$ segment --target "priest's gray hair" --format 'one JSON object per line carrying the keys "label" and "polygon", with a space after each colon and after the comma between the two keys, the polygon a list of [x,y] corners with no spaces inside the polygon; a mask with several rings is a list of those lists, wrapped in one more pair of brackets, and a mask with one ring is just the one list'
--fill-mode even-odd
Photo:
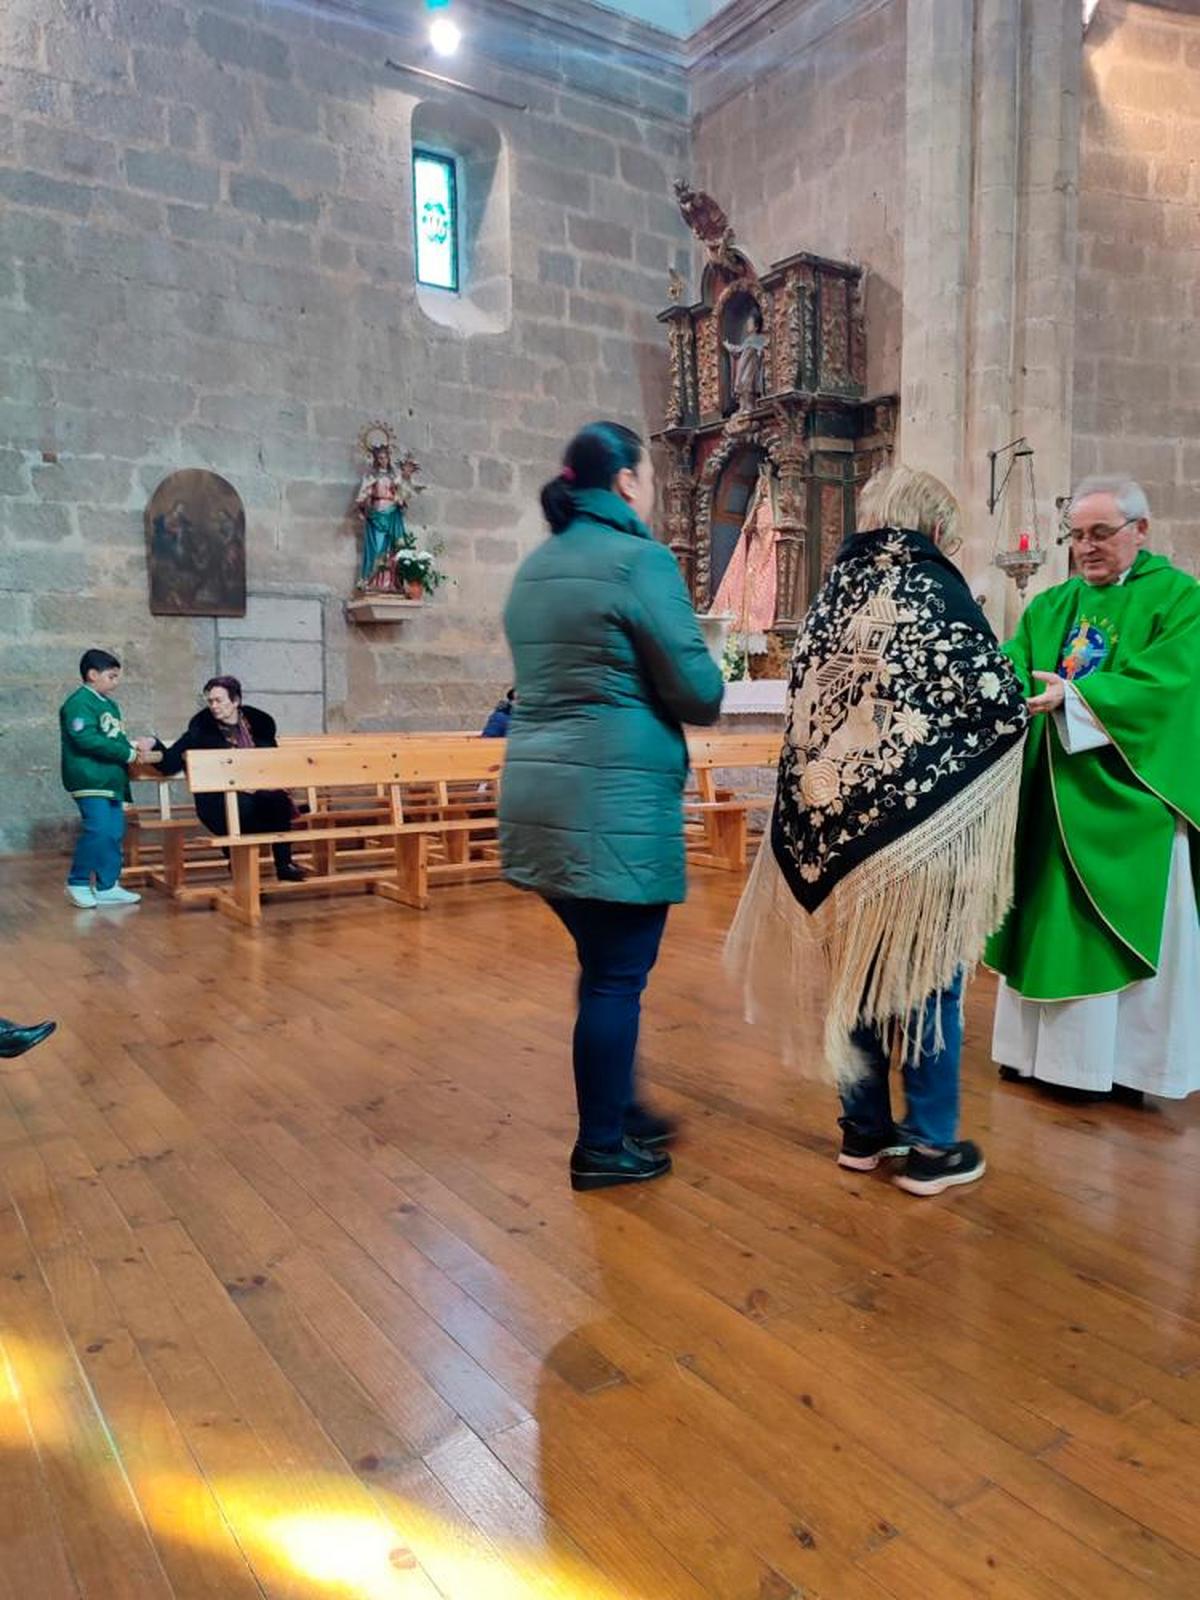
{"label": "priest's gray hair", "polygon": [[949,488],[930,473],[898,464],[881,468],[864,485],[859,498],[858,525],[863,530],[886,527],[911,529],[931,537],[938,532],[943,543],[949,546],[959,538],[960,506]]}
{"label": "priest's gray hair", "polygon": [[1076,487],[1072,496],[1072,504],[1078,503],[1084,496],[1101,493],[1113,495],[1124,517],[1131,520],[1150,519],[1150,507],[1145,491],[1137,481],[1126,475],[1092,476],[1083,479]]}

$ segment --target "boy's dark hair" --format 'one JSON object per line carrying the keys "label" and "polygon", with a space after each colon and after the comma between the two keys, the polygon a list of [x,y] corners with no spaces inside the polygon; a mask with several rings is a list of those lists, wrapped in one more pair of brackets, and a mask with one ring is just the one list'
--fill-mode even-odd
{"label": "boy's dark hair", "polygon": [[240,682],[237,678],[230,675],[219,675],[211,678],[204,684],[202,692],[206,695],[213,689],[219,687],[225,690],[231,701],[242,703],[242,687]]}
{"label": "boy's dark hair", "polygon": [[104,672],[114,668],[120,668],[121,663],[114,655],[107,651],[97,648],[86,650],[80,660],[79,667],[81,679],[86,683],[89,671]]}

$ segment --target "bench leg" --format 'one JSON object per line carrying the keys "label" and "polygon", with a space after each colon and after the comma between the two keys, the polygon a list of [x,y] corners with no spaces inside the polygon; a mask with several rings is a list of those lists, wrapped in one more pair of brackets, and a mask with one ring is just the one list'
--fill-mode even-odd
{"label": "bench leg", "polygon": [[717,813],[710,816],[713,840],[712,851],[716,863],[725,870],[739,871],[744,869],[748,860],[747,841],[747,817],[744,810]]}
{"label": "bench leg", "polygon": [[184,861],[184,836],[182,830],[172,829],[164,835],[162,846],[162,885],[172,897],[176,896],[183,883],[185,874]]}
{"label": "bench leg", "polygon": [[226,914],[250,927],[256,927],[261,920],[260,869],[258,845],[252,842],[244,845],[232,845],[231,850],[231,864],[233,880],[232,894],[224,893],[217,898],[218,907]]}
{"label": "bench leg", "polygon": [[428,869],[428,837],[424,832],[397,836],[394,841],[396,870],[395,880],[380,879],[373,886],[375,894],[419,910],[427,909],[429,904]]}

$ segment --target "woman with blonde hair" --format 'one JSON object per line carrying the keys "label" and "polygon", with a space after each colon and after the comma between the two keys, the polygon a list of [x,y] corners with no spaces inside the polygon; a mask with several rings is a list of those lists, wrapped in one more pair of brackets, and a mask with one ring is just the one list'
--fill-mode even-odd
{"label": "woman with blonde hair", "polygon": [[[867,1172],[892,1157],[905,1160],[894,1181],[912,1193],[927,1195],[979,1178],[986,1164],[976,1144],[957,1139],[963,983],[1007,908],[1026,709],[1019,683],[951,556],[959,545],[959,508],[951,492],[932,475],[897,465],[875,475],[861,491],[858,531],[845,540],[798,634],[791,668],[788,714],[771,825],[728,938],[727,963],[743,985],[748,1020],[772,1026],[785,1059],[803,1073],[837,1084],[842,1101],[840,1166]],[[899,1052],[908,1107],[901,1123],[893,1120],[888,1076],[893,1048]]]}

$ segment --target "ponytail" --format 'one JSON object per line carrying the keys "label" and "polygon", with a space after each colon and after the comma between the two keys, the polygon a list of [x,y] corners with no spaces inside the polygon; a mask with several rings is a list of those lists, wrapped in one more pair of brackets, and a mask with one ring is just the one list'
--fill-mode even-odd
{"label": "ponytail", "polygon": [[543,486],[540,497],[543,511],[552,533],[561,533],[575,517],[575,495],[577,491],[595,488],[609,489],[622,469],[637,470],[645,450],[642,441],[636,432],[618,423],[603,421],[587,425],[572,439],[565,452],[562,472]]}

